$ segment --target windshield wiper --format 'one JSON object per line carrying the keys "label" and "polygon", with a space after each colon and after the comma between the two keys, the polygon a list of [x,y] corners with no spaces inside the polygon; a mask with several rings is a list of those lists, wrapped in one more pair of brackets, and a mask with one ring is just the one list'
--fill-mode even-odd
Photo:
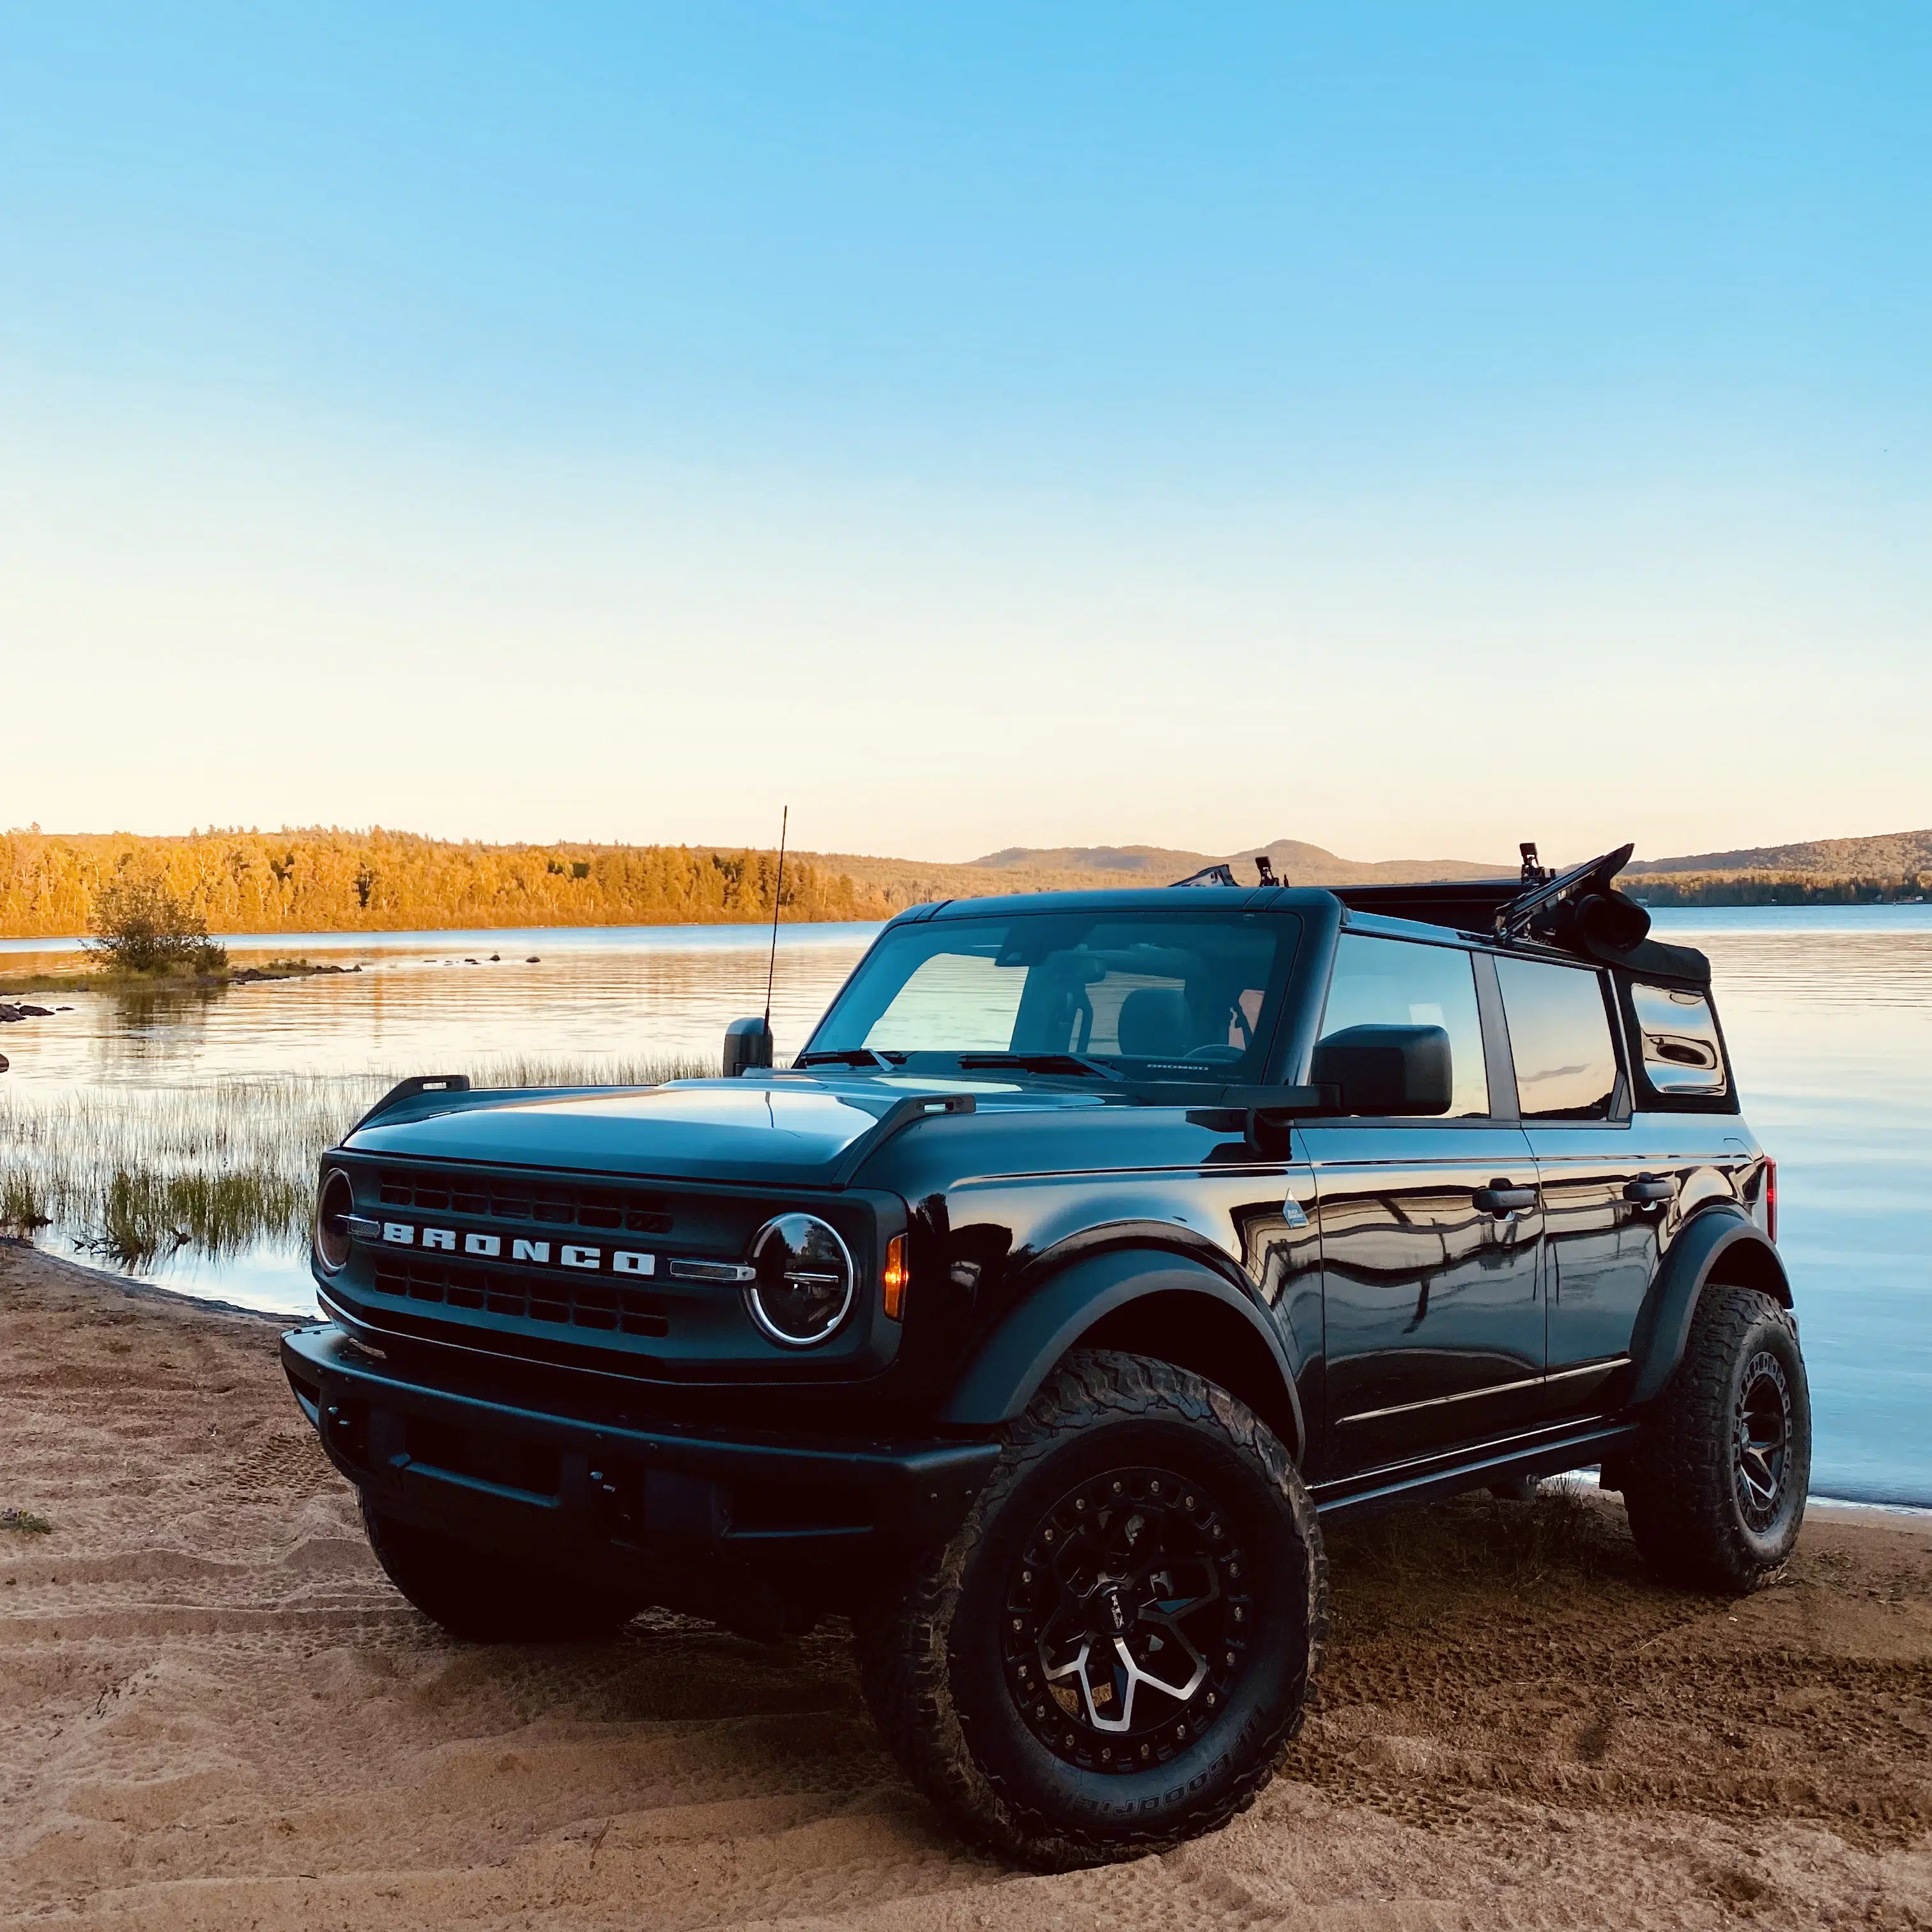
{"label": "windshield wiper", "polygon": [[1008,1069],[1049,1075],[1060,1074],[1100,1078],[1117,1082],[1122,1077],[1118,1070],[1102,1062],[1069,1054],[1044,1053],[1041,1054],[964,1054],[958,1058],[962,1070]]}
{"label": "windshield wiper", "polygon": [[793,1062],[794,1067],[804,1068],[810,1066],[838,1064],[869,1071],[892,1071],[896,1068],[895,1061],[874,1049],[866,1046],[839,1049],[829,1049],[800,1054]]}

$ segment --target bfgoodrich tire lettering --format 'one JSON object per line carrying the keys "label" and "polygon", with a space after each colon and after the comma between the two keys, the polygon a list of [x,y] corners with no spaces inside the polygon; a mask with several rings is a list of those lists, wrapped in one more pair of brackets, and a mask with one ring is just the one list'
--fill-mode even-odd
{"label": "bfgoodrich tire lettering", "polygon": [[[1249,1805],[1274,1774],[1301,1724],[1328,1635],[1328,1570],[1312,1506],[1282,1445],[1242,1404],[1192,1374],[1148,1358],[1097,1351],[1070,1356],[1007,1432],[1006,1453],[957,1535],[918,1567],[891,1604],[861,1626],[860,1662],[866,1697],[887,1742],[914,1784],[970,1837],[1038,1868],[1064,1868],[1158,1851],[1220,1825]],[[1066,1621],[1076,1600],[1091,1609],[1096,1643],[1124,1628],[1150,1674],[1138,1681],[1126,1654],[1112,1687],[1100,1670],[1070,1667],[1079,1636]],[[1037,1558],[1073,1542],[1064,1570],[1042,1576]],[[1152,1551],[1153,1580],[1131,1559],[1137,1538]]]}
{"label": "bfgoodrich tire lettering", "polygon": [[1742,1288],[1714,1285],[1702,1293],[1682,1360],[1655,1406],[1621,1474],[1628,1516],[1640,1552],[1660,1575],[1688,1586],[1724,1592],[1748,1592],[1786,1558],[1797,1538],[1808,1488],[1811,1423],[1807,1382],[1792,1316],[1768,1294]]}
{"label": "bfgoodrich tire lettering", "polygon": [[372,1509],[365,1495],[360,1502],[370,1546],[386,1574],[410,1603],[456,1637],[483,1642],[562,1641],[603,1637],[613,1634],[633,1616],[635,1606],[565,1577],[540,1573],[509,1558],[482,1552],[429,1530],[382,1516]]}

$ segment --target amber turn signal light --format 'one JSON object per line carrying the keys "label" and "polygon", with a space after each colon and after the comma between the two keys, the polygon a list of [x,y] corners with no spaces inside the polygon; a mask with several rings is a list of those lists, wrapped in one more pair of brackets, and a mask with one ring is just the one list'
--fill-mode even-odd
{"label": "amber turn signal light", "polygon": [[884,1314],[894,1321],[902,1320],[904,1300],[910,1274],[906,1261],[906,1236],[902,1233],[892,1237],[886,1246],[886,1261],[882,1277]]}

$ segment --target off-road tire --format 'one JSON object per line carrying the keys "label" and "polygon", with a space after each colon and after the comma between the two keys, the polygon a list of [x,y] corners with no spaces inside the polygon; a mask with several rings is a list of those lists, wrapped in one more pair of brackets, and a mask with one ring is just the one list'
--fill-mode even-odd
{"label": "off-road tire", "polygon": [[370,1546],[388,1578],[412,1604],[458,1639],[484,1643],[553,1642],[592,1640],[614,1635],[635,1613],[635,1605],[511,1558],[479,1551],[434,1532],[380,1515],[362,1498],[362,1514]]}
{"label": "off-road tire", "polygon": [[[1005,1433],[1004,1453],[961,1528],[943,1549],[928,1553],[876,1612],[859,1621],[860,1670],[866,1700],[890,1749],[912,1781],[968,1838],[1036,1870],[1064,1870],[1162,1851],[1221,1825],[1250,1805],[1280,1766],[1310,1703],[1328,1632],[1328,1570],[1313,1506],[1283,1444],[1243,1404],[1197,1376],[1159,1360],[1116,1352],[1082,1352],[1068,1357]],[[1118,1486],[1117,1470],[1140,1475],[1157,1465],[1222,1499],[1214,1522],[1225,1521],[1246,1573],[1222,1612],[1247,1616],[1227,1660],[1241,1660],[1216,1714],[1193,1708],[1199,1734],[1145,1771],[1084,1769],[1051,1751],[1021,1710],[1010,1673],[1021,1668],[1004,1649],[1007,1582],[1041,1534],[1072,1496]]]}
{"label": "off-road tire", "polygon": [[[1808,1496],[1811,1438],[1808,1387],[1792,1316],[1770,1295],[1740,1287],[1713,1285],[1702,1292],[1682,1360],[1646,1421],[1641,1436],[1616,1470],[1634,1538],[1644,1559],[1658,1575],[1678,1584],[1728,1594],[1749,1592],[1786,1560],[1796,1540]],[[1747,1474],[1746,1437],[1782,1396],[1784,1439],[1771,1499],[1753,1494]],[[1767,1462],[1760,1450],[1748,1468],[1762,1488]]]}

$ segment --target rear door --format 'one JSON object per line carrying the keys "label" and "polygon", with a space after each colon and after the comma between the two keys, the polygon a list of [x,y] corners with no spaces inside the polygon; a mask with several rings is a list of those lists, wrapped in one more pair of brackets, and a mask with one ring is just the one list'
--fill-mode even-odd
{"label": "rear door", "polygon": [[1311,1121],[1300,1134],[1314,1172],[1322,1266],[1328,1424],[1326,1474],[1341,1475],[1415,1459],[1446,1447],[1528,1426],[1537,1415],[1545,1339],[1537,1270],[1540,1232],[1534,1166],[1506,1083],[1493,1081],[1486,1054],[1473,958],[1461,947],[1346,932],[1340,938],[1321,1030],[1323,1036],[1360,1024],[1440,1024],[1450,1035],[1454,1090],[1449,1113],[1441,1118]]}
{"label": "rear door", "polygon": [[1496,964],[1511,1051],[1519,1109],[1540,1178],[1546,1246],[1546,1412],[1552,1419],[1592,1413],[1618,1397],[1616,1384],[1627,1366],[1634,1325],[1658,1264],[1658,1230],[1675,1187],[1667,1169],[1648,1169],[1631,1125],[1630,1084],[1618,1054],[1606,974],[1593,967],[1500,955]]}

